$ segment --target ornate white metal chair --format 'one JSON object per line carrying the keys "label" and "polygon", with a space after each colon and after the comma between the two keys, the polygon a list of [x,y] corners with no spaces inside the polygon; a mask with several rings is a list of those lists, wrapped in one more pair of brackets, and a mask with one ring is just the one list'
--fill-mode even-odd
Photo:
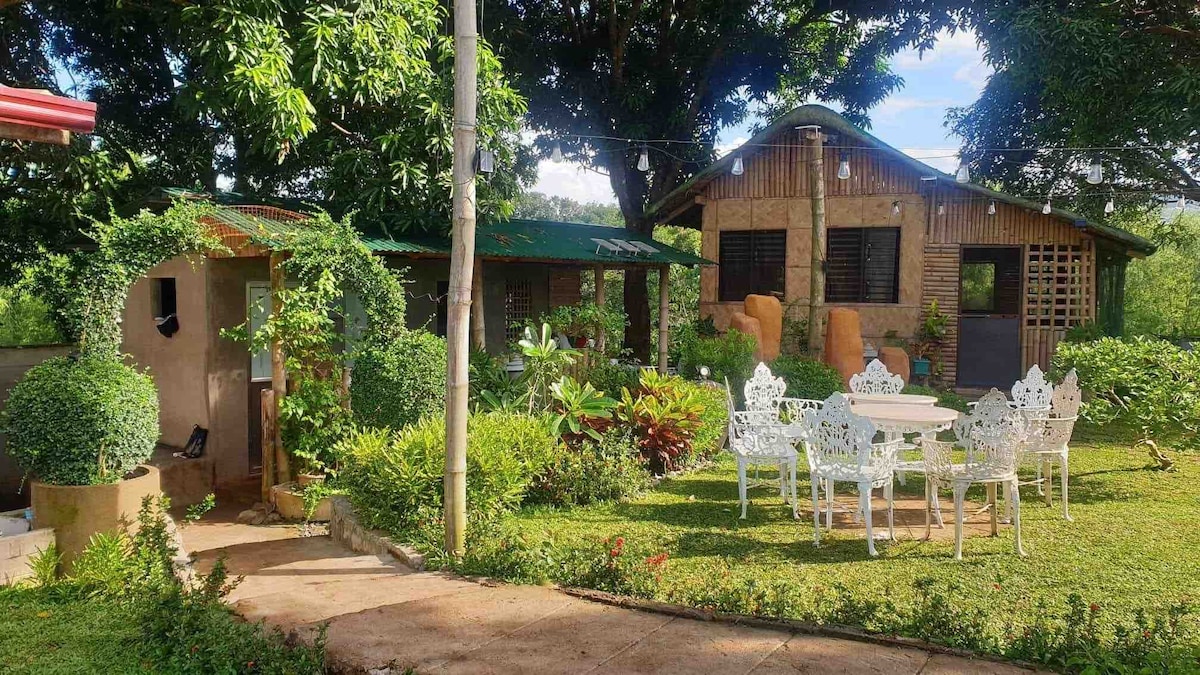
{"label": "ornate white metal chair", "polygon": [[849,383],[851,392],[858,394],[900,394],[904,386],[903,378],[899,375],[893,375],[887,369],[885,364],[878,359],[873,359],[863,372],[851,376]]}
{"label": "ornate white metal chair", "polygon": [[863,514],[869,554],[876,557],[871,512],[871,491],[882,486],[887,504],[889,538],[894,540],[893,474],[898,442],[873,443],[875,428],[871,421],[852,413],[847,399],[837,392],[825,400],[821,408],[807,410],[803,413],[808,435],[808,450],[812,475],[811,486],[814,528],[814,545],[820,545],[820,524],[819,481],[825,481],[827,486],[826,503],[826,528],[832,528],[833,482],[855,482],[859,493],[859,508]]}
{"label": "ornate white metal chair", "polygon": [[1011,389],[1012,399],[1012,406],[1024,411],[1046,411],[1050,409],[1054,386],[1046,380],[1045,375],[1039,366],[1035,363],[1030,368],[1026,374],[1025,378],[1016,382]]}
{"label": "ornate white metal chair", "polygon": [[794,518],[798,518],[796,498],[796,471],[797,453],[794,446],[795,437],[788,426],[779,422],[775,410],[763,411],[734,411],[730,418],[729,446],[737,458],[739,495],[741,507],[741,518],[747,518],[747,466],[766,463],[780,465],[781,496],[786,499],[790,496]]}
{"label": "ornate white metal chair", "polygon": [[1003,393],[993,388],[969,414],[960,417],[953,427],[959,444],[966,450],[965,463],[955,464],[952,459],[954,443],[925,438],[919,440],[923,449],[926,469],[926,538],[930,532],[933,494],[944,485],[953,489],[955,513],[955,559],[962,559],[964,495],[971,484],[979,482],[988,486],[988,497],[992,520],[992,531],[995,535],[998,516],[995,495],[996,487],[1003,486],[1008,490],[1008,500],[1012,507],[1016,550],[1019,555],[1024,555],[1020,527],[1020,508],[1017,469],[1021,447],[1027,433],[1027,421],[1022,413],[1012,408]]}
{"label": "ornate white metal chair", "polygon": [[752,376],[745,384],[743,388],[746,411],[771,411],[777,413],[779,406],[779,399],[784,396],[786,389],[786,383],[782,378],[773,376],[768,366],[761,361],[756,367]]}
{"label": "ornate white metal chair", "polygon": [[1059,462],[1060,488],[1064,520],[1073,521],[1069,513],[1068,496],[1068,470],[1069,444],[1081,403],[1081,393],[1078,385],[1076,372],[1073,368],[1058,386],[1054,387],[1049,413],[1030,420],[1031,431],[1025,445],[1023,456],[1024,460],[1032,460],[1037,469],[1037,478],[1033,482],[1038,486],[1039,494],[1044,495],[1047,506],[1052,506],[1053,462],[1056,458]]}

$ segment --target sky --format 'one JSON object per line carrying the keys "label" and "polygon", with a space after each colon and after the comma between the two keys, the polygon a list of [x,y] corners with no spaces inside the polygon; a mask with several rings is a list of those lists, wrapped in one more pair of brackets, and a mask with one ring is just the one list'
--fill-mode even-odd
{"label": "sky", "polygon": [[[973,103],[992,71],[984,62],[973,32],[960,32],[954,35],[942,34],[932,50],[919,55],[916,50],[901,51],[893,59],[893,70],[904,79],[905,85],[869,113],[872,122],[871,133],[891,145],[944,171],[952,172],[957,164],[954,154],[958,148],[957,140],[942,126],[947,109]],[[557,164],[545,159],[539,165],[539,177],[534,190],[550,195],[562,196],[585,202],[616,203],[607,177],[567,162]],[[725,152],[745,142],[750,136],[748,125],[723,130],[717,152]]]}

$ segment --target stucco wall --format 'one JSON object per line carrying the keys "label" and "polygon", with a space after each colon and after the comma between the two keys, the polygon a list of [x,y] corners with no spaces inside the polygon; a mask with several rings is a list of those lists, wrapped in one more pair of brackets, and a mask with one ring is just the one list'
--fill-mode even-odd
{"label": "stucco wall", "polygon": [[[52,357],[66,355],[74,350],[74,345],[55,345],[49,346],[0,348],[0,410],[4,407],[9,391],[14,384],[22,378],[28,369]],[[0,511],[25,507],[29,502],[29,489],[27,485],[22,491],[22,472],[15,462],[5,451],[5,436],[0,432]]]}
{"label": "stucco wall", "polygon": [[[878,343],[892,329],[901,337],[911,337],[915,332],[920,311],[926,211],[923,198],[915,194],[863,196],[829,196],[826,201],[827,228],[852,227],[900,227],[900,245],[899,302],[894,304],[862,303],[830,303],[826,307],[850,307],[860,313],[864,339]],[[787,229],[787,246],[784,305],[791,316],[806,318],[811,268],[811,201],[806,198],[774,198],[770,199],[715,199],[703,206],[701,256],[719,262],[719,231]],[[718,302],[719,266],[701,267],[700,311],[702,316],[711,316],[719,330],[727,330],[732,313],[742,310],[742,302]],[[892,203],[902,201],[901,214],[892,214]]]}
{"label": "stucco wall", "polygon": [[[131,287],[123,316],[123,350],[130,364],[140,369],[148,369],[156,384],[160,405],[160,441],[168,445],[179,446],[185,445],[194,425],[209,427],[208,393],[205,380],[205,367],[209,343],[208,306],[206,279],[209,261],[199,256],[177,258],[158,265]],[[157,278],[175,278],[179,330],[171,337],[165,337],[157,331],[154,319],[154,285]]]}

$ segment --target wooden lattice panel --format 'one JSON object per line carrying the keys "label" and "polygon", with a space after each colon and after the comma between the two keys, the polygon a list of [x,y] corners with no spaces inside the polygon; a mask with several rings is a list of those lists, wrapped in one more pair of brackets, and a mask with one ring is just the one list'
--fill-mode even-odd
{"label": "wooden lattice panel", "polygon": [[1094,257],[1090,240],[1077,244],[1031,244],[1025,247],[1026,255],[1024,277],[1023,350],[1023,369],[1036,363],[1044,369],[1048,367],[1058,341],[1062,339],[1068,329],[1094,318]]}
{"label": "wooden lattice panel", "polygon": [[513,342],[521,338],[524,322],[532,317],[532,283],[526,280],[510,280],[505,282],[505,314],[506,338],[507,342]]}

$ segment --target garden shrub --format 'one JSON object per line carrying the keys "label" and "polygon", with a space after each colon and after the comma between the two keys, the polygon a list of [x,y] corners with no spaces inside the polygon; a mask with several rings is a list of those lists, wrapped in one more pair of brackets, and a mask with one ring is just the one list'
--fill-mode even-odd
{"label": "garden shrub", "polygon": [[1080,415],[1086,421],[1098,424],[1118,424],[1141,430],[1143,436],[1172,441],[1187,449],[1200,446],[1200,354],[1183,350],[1166,341],[1146,338],[1130,339],[1104,338],[1093,342],[1077,343],[1060,342],[1056,349],[1051,375],[1056,381],[1072,368],[1076,369],[1085,396]]}
{"label": "garden shrub", "polygon": [[351,405],[356,422],[365,426],[399,429],[428,415],[436,415],[444,411],[446,388],[446,341],[424,330],[404,331],[394,341],[367,346],[357,355],[351,380]]}
{"label": "garden shrub", "polygon": [[594,364],[588,369],[587,380],[594,388],[608,396],[615,398],[619,396],[622,388],[635,388],[639,380],[639,369],[635,366],[619,363],[614,364],[607,360],[603,362]]}
{"label": "garden shrub", "polygon": [[938,399],[937,406],[957,410],[961,412],[967,412],[969,408],[967,400],[953,391],[940,389],[924,385],[909,384],[904,387],[902,393],[929,396],[933,396]]}
{"label": "garden shrub", "polygon": [[[401,430],[367,429],[355,433],[341,442],[335,451],[341,465],[338,481],[366,526],[408,537],[438,518],[442,509],[445,450],[445,426],[442,418],[428,417]],[[467,471],[469,476],[467,501],[471,520],[490,520],[520,504],[533,477],[554,459],[558,442],[551,434],[544,420],[520,414],[495,412],[472,415],[468,423]]]}
{"label": "garden shrub", "polygon": [[741,393],[743,384],[753,373],[756,343],[753,337],[735,330],[729,330],[724,336],[706,337],[697,336],[682,345],[679,363],[679,374],[686,378],[693,379],[699,378],[699,368],[706,365],[710,370],[709,379],[720,383],[727,378],[733,391]]}
{"label": "garden shrub", "polygon": [[529,503],[559,505],[585,505],[597,502],[619,500],[649,487],[650,478],[641,458],[638,446],[629,430],[611,429],[598,440],[586,439],[576,443],[562,445],[553,460],[534,478],[526,499]]}
{"label": "garden shrub", "polygon": [[616,417],[620,424],[633,430],[642,454],[652,473],[659,475],[682,467],[691,454],[694,439],[699,426],[704,402],[696,390],[687,386],[685,381],[677,377],[660,375],[655,371],[642,371],[639,389],[633,392],[628,389],[623,390]]}
{"label": "garden shrub", "polygon": [[783,378],[787,385],[786,397],[810,399],[823,401],[833,393],[845,391],[843,380],[839,372],[829,365],[802,356],[780,355],[770,365],[772,374]]}
{"label": "garden shrub", "polygon": [[1,423],[8,436],[7,450],[24,470],[43,482],[60,485],[89,485],[116,482],[151,456],[159,437],[159,406],[156,389],[151,377],[113,359],[97,357],[73,359],[58,356],[31,368],[11,390]]}
{"label": "garden shrub", "polygon": [[698,426],[695,430],[690,451],[681,463],[687,466],[692,466],[701,461],[708,459],[719,451],[728,426],[728,414],[723,385],[718,387],[713,383],[707,384],[684,382],[679,385],[683,390],[691,392],[698,401],[700,406]]}

